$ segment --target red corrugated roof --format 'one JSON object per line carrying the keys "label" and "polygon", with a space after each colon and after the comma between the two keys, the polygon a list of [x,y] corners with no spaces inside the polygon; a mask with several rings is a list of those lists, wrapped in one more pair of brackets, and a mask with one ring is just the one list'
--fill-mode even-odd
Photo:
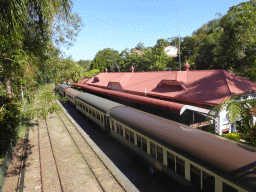
{"label": "red corrugated roof", "polygon": [[81,82],[79,82],[79,84],[83,84],[87,82],[90,78],[83,78]]}
{"label": "red corrugated roof", "polygon": [[[102,73],[97,75],[99,81],[95,81],[93,77],[85,83],[89,85],[100,87],[107,89],[109,82],[118,82],[124,90],[121,91],[145,95],[145,90],[147,95],[147,96],[162,97],[168,99],[185,100],[190,102],[201,103],[211,105],[221,104],[225,99],[229,99],[234,94],[238,94],[256,91],[256,83],[253,82],[229,72],[225,70],[192,70],[190,71],[164,71],[142,72],[137,72],[129,73],[125,72],[117,73]],[[182,89],[177,89],[172,82],[177,81],[181,85]],[[163,81],[170,85],[161,86],[157,86]]]}

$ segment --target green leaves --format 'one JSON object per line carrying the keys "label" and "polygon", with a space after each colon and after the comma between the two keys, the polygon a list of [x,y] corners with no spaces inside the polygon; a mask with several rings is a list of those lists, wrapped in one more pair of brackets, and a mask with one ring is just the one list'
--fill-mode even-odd
{"label": "green leaves", "polygon": [[119,52],[110,48],[107,48],[100,51],[99,50],[94,59],[91,63],[91,69],[97,69],[101,71],[102,72],[104,72],[107,67],[109,72],[118,71],[118,64],[120,60]]}
{"label": "green leaves", "polygon": [[239,101],[233,100],[225,100],[222,104],[218,105],[211,110],[208,115],[211,116],[216,117],[219,113],[220,112],[224,110],[227,110],[227,115],[229,119],[231,124],[232,124],[236,121],[241,120],[242,122],[242,126],[240,131],[247,133],[253,125],[253,112],[252,112],[255,108],[256,110],[256,99],[252,99],[248,100]]}
{"label": "green leaves", "polygon": [[235,101],[233,102],[229,102],[227,106],[227,110],[228,112],[227,114],[230,120],[231,124],[232,124],[240,117],[242,110],[246,110],[243,108],[243,104],[240,102]]}
{"label": "green leaves", "polygon": [[56,103],[56,99],[59,99],[59,95],[57,94],[55,95],[51,85],[44,85],[46,86],[42,86],[35,94],[35,96],[33,100],[28,106],[26,112],[26,116],[33,117],[37,116],[38,117],[44,119],[46,119],[47,118],[49,114],[51,114],[55,111],[56,111],[60,110],[60,106]]}

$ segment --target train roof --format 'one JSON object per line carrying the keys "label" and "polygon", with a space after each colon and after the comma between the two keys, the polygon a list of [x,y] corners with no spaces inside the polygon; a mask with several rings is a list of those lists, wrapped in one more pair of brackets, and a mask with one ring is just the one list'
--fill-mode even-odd
{"label": "train roof", "polygon": [[229,180],[237,185],[250,191],[256,190],[256,149],[243,144],[226,139],[200,130],[194,129],[182,124],[165,119],[125,106],[121,106],[113,109],[110,112],[110,116],[125,125],[132,128],[159,143],[177,152],[185,157],[219,175]]}
{"label": "train roof", "polygon": [[108,112],[109,110],[118,106],[123,106],[122,104],[114,102],[110,100],[99,97],[88,93],[84,93],[80,92],[76,97],[81,100],[85,102],[103,112],[108,114]]}
{"label": "train roof", "polygon": [[77,95],[81,93],[82,92],[72,88],[67,88],[69,89],[66,89],[66,93],[69,93],[73,95]]}
{"label": "train roof", "polygon": [[72,86],[65,84],[59,84],[59,88],[60,86],[63,90],[64,89]]}

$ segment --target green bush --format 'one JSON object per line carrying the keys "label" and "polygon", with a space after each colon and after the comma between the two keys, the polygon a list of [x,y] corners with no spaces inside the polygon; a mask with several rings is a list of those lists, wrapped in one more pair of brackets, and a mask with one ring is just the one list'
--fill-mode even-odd
{"label": "green bush", "polygon": [[229,139],[234,140],[238,142],[240,141],[241,136],[237,133],[229,133],[225,134],[221,134],[223,135],[221,136]]}
{"label": "green bush", "polygon": [[100,74],[100,70],[96,69],[94,69],[83,73],[83,75],[89,78],[90,78],[98,74],[99,72]]}
{"label": "green bush", "polygon": [[16,141],[18,138],[18,130],[19,124],[21,120],[21,113],[18,104],[11,101],[10,99],[6,98],[2,98],[0,97],[1,100],[4,100],[3,104],[0,108],[0,156],[4,154],[6,152],[10,145],[11,141]]}

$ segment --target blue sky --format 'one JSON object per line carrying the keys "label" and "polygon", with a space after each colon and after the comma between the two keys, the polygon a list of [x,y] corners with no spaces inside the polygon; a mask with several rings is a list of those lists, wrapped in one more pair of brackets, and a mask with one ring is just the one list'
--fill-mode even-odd
{"label": "blue sky", "polygon": [[130,49],[135,47],[139,42],[143,42],[146,47],[155,45],[157,40],[158,39],[162,38],[166,39],[170,37],[174,37],[179,35],[179,24],[178,19],[180,18],[180,37],[191,36],[193,31],[194,31],[210,20],[217,18],[216,13],[226,14],[230,7],[246,1],[238,0],[167,0],[94,0],[90,1],[82,0],[74,0],[73,7],[73,12],[77,12],[82,18],[84,25],[73,47],[69,48],[68,50],[64,48],[61,49],[68,57],[70,54],[75,61],[81,60],[93,60],[97,52],[106,48],[112,48],[119,51],[119,53],[126,48]]}

